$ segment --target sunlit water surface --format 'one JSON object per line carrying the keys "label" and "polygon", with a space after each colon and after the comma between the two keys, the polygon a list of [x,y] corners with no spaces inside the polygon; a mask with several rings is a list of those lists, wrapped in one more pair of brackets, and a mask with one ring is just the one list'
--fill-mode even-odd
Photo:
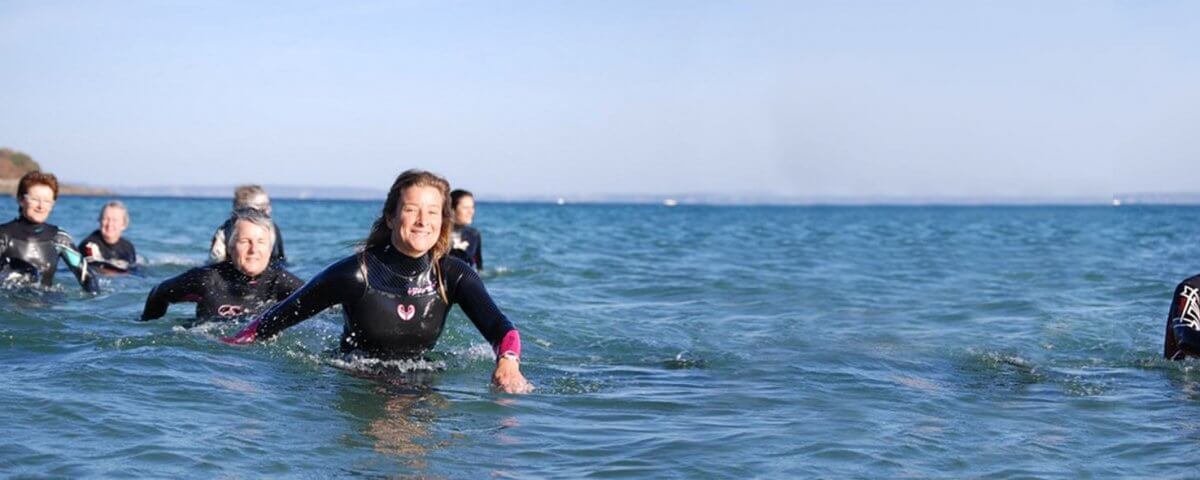
{"label": "sunlit water surface", "polygon": [[[486,343],[457,308],[429,362],[382,369],[336,360],[341,313],[331,310],[285,332],[276,342],[238,348],[215,340],[245,324],[191,326],[192,306],[176,305],[158,322],[136,322],[151,286],[204,262],[208,237],[227,212],[227,200],[130,199],[133,222],[127,234],[148,262],[141,276],[105,280],[99,297],[82,294],[63,270],[54,290],[0,290],[0,474],[21,476],[246,477],[414,476],[464,478],[619,477],[715,478],[762,477],[1190,476],[1200,435],[1200,368],[1159,360],[1166,310],[1174,283],[1200,270],[1200,210],[1192,208],[688,207],[480,203],[476,225],[484,235],[485,281],[495,300],[523,332],[523,371],[538,389],[526,397],[497,394],[487,388],[493,360]],[[295,274],[306,279],[348,253],[367,231],[379,202],[277,201],[274,209]],[[89,233],[103,199],[62,198],[51,219],[78,238]]]}

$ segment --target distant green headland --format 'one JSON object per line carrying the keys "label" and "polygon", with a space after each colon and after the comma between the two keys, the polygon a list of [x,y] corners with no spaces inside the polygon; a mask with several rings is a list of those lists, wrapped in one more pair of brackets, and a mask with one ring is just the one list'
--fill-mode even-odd
{"label": "distant green headland", "polygon": [[[23,152],[9,148],[0,148],[0,194],[6,194],[10,195],[15,193],[19,179],[28,172],[42,170],[41,166],[29,155]],[[112,195],[111,191],[101,188],[82,186],[64,183],[60,177],[59,195],[70,195],[91,196]]]}

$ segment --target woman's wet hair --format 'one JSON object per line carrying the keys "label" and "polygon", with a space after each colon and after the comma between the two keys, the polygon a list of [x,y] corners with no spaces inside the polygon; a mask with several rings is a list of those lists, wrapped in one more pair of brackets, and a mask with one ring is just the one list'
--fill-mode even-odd
{"label": "woman's wet hair", "polygon": [[52,174],[39,171],[32,171],[23,175],[19,181],[16,193],[16,197],[19,201],[33,186],[40,185],[44,185],[50,188],[53,193],[53,199],[56,201],[59,193],[59,185],[56,176]]}
{"label": "woman's wet hair", "polygon": [[437,189],[443,197],[442,215],[442,222],[437,241],[431,250],[435,262],[449,252],[451,234],[453,227],[453,213],[450,204],[450,194],[449,182],[440,176],[424,170],[410,169],[400,174],[396,179],[391,187],[379,216],[373,224],[370,233],[362,243],[363,250],[391,243],[392,235],[392,228],[388,226],[388,219],[395,216],[404,190],[411,187],[420,186],[432,187]]}
{"label": "woman's wet hair", "polygon": [[230,230],[227,234],[226,247],[229,260],[235,262],[236,254],[236,244],[239,239],[237,225],[239,221],[246,221],[263,228],[266,232],[269,240],[268,255],[273,251],[274,244],[276,237],[274,224],[270,217],[258,210],[246,208],[235,210],[230,217]]}
{"label": "woman's wet hair", "polygon": [[474,198],[473,194],[469,191],[462,189],[455,189],[450,193],[451,201],[451,210],[456,209],[460,201],[464,197],[469,197]]}

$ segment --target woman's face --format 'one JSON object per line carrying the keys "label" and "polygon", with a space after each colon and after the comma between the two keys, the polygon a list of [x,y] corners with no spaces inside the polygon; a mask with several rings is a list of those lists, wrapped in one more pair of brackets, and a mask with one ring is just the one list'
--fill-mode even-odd
{"label": "woman's face", "polygon": [[235,245],[234,265],[241,271],[247,275],[253,277],[262,273],[269,264],[272,248],[272,240],[267,229],[248,221],[241,220],[235,225],[237,238]]}
{"label": "woman's face", "polygon": [[392,244],[399,251],[410,257],[420,257],[432,249],[437,242],[441,231],[444,199],[440,191],[436,187],[418,185],[406,188],[402,193],[400,201],[393,216],[387,220],[392,232]]}
{"label": "woman's face", "polygon": [[466,195],[459,199],[458,203],[454,210],[455,225],[469,225],[472,223],[475,210],[475,203],[472,196]]}
{"label": "woman's face", "polygon": [[54,206],[54,192],[49,186],[41,184],[36,184],[29,187],[26,193],[18,200],[20,208],[21,215],[31,222],[38,224],[44,223],[48,218]]}
{"label": "woman's face", "polygon": [[100,220],[100,230],[103,240],[110,245],[115,244],[120,238],[127,225],[126,216],[127,214],[125,210],[114,207],[106,207]]}

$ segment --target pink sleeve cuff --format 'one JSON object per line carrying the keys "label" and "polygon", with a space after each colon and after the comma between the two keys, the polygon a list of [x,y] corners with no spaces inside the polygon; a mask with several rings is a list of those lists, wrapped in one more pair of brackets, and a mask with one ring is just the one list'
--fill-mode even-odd
{"label": "pink sleeve cuff", "polygon": [[254,342],[257,338],[257,328],[262,318],[259,318],[254,321],[232,337],[222,337],[221,341],[228,344],[235,345],[245,344]]}
{"label": "pink sleeve cuff", "polygon": [[498,358],[506,354],[511,353],[519,358],[521,354],[521,345],[520,336],[518,330],[514,329],[506,333],[506,334],[495,349],[495,352]]}

